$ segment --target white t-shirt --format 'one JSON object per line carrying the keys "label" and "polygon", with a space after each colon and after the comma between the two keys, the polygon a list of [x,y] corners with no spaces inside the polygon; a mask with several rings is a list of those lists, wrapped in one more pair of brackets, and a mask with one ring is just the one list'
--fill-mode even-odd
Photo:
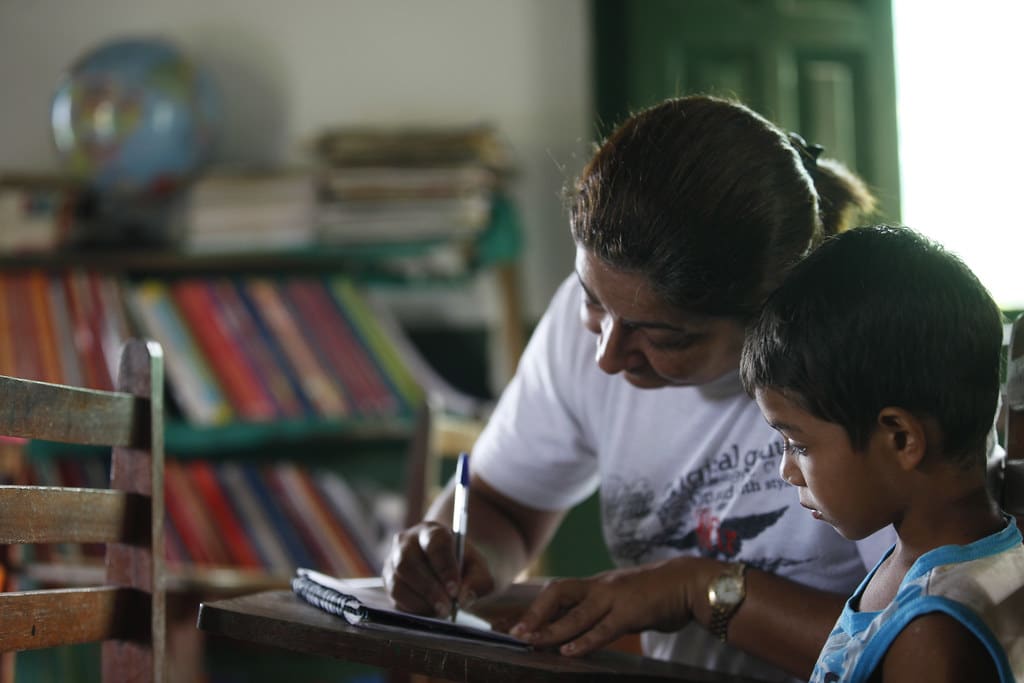
{"label": "white t-shirt", "polygon": [[[743,390],[736,371],[702,387],[635,388],[622,378],[604,373],[595,364],[595,336],[584,328],[578,315],[583,291],[574,275],[561,285],[525,349],[516,375],[503,393],[472,453],[473,472],[504,494],[530,507],[558,511],[578,504],[600,487],[603,534],[613,560],[622,567],[682,555],[696,555],[730,561],[737,560],[801,583],[848,595],[896,538],[890,527],[856,545],[799,506],[796,490],[779,478],[782,439],[767,425],[758,408]],[[775,680],[788,680],[782,672],[721,643],[696,623],[674,633],[644,633],[644,650],[649,656]]]}

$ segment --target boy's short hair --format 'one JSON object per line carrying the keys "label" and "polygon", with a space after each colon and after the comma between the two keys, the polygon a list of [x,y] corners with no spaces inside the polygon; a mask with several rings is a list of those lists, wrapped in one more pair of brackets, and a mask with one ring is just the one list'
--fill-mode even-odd
{"label": "boy's short hair", "polygon": [[844,427],[857,451],[865,449],[881,408],[893,406],[936,419],[943,433],[943,452],[966,465],[976,463],[993,424],[999,390],[1003,326],[1002,314],[986,289],[960,259],[910,229],[882,225],[855,229],[829,239],[798,265],[772,295],[749,329],[742,353],[741,375],[748,393],[760,388],[777,389],[815,416]]}

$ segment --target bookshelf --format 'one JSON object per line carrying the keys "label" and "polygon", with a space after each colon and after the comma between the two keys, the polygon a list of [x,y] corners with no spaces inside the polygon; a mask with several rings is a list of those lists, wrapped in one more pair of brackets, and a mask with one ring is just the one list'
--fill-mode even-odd
{"label": "bookshelf", "polygon": [[[96,280],[117,283],[133,332],[146,334],[127,304],[128,293],[155,281],[171,288],[181,283],[241,283],[255,277],[287,288],[288,282],[323,283],[325,288],[349,287],[357,299],[365,288],[427,287],[440,289],[465,286],[472,278],[484,275],[508,280],[502,287],[503,329],[496,332],[504,344],[522,347],[518,294],[513,277],[519,236],[510,204],[496,208],[496,222],[478,238],[469,259],[470,271],[454,277],[400,278],[385,267],[393,254],[413,255],[431,245],[398,245],[394,250],[352,249],[334,247],[194,254],[180,251],[107,248],[73,251],[35,252],[0,256],[0,296],[8,296],[10,278],[23,276],[55,284],[72,272],[91,274]],[[433,442],[428,436],[430,418],[422,387],[406,388],[399,408],[374,414],[272,416],[268,419],[229,419],[201,425],[179,410],[167,420],[166,451],[184,472],[250,467],[279,482],[290,478],[291,486],[312,486],[297,470],[314,471],[327,478],[356,471],[363,481],[374,481],[383,491],[405,496],[407,520],[419,517],[440,467],[428,451]],[[291,573],[290,567],[245,566],[234,558],[226,562],[200,561],[179,554],[178,562],[172,563],[168,589],[194,602],[196,596],[222,595],[284,585]],[[58,346],[62,332],[50,330],[47,341],[40,332],[21,336],[24,325],[6,315],[0,317],[0,344],[13,348]],[[68,453],[56,444],[33,442],[23,450],[28,462],[58,467],[68,457],[80,462],[88,460],[89,452]],[[88,580],[99,568],[87,561],[75,565],[65,562],[55,566],[52,573],[33,576],[38,582]],[[314,565],[339,574],[373,572],[378,567],[351,568],[314,561]],[[173,392],[173,377],[168,375],[168,389]],[[364,308],[363,317],[372,316],[373,310]],[[333,515],[335,523],[345,515]]]}
{"label": "bookshelf", "polygon": [[[471,404],[431,373],[395,321],[364,299],[366,289],[442,294],[492,277],[499,300],[498,322],[488,330],[493,378],[510,378],[525,342],[517,270],[521,241],[518,217],[503,188],[513,172],[509,151],[492,128],[390,130],[357,126],[324,131],[315,143],[314,164],[303,169],[208,169],[183,195],[159,199],[94,196],[90,189],[64,180],[0,177],[0,372],[102,388],[111,345],[128,334],[156,338],[165,347],[169,412],[166,424],[169,590],[188,596],[222,594],[283,584],[298,564],[341,575],[377,573],[382,553],[368,527],[401,526],[419,518],[443,468],[437,456],[456,423],[440,412]],[[36,442],[23,447],[23,477],[84,482],[106,475],[89,464],[89,453]],[[43,582],[97,569],[82,548]],[[362,518],[357,508],[369,498],[386,501],[404,498],[405,519],[391,507]],[[376,488],[380,496],[344,491],[350,478]],[[127,244],[161,238],[147,248],[121,246],[119,234]]]}
{"label": "bookshelf", "polygon": [[[87,272],[128,284],[149,281],[170,282],[223,277],[326,278],[342,275],[360,288],[430,287],[440,289],[465,286],[470,279],[483,273],[498,279],[502,310],[500,329],[490,332],[503,347],[511,349],[510,373],[525,341],[514,262],[520,247],[515,214],[509,202],[502,200],[496,203],[493,222],[474,244],[471,271],[457,277],[400,279],[381,267],[381,253],[394,254],[395,250],[331,248],[305,248],[266,252],[262,251],[199,253],[152,249],[100,249],[42,252],[0,255],[0,275],[31,273],[33,277],[57,277],[71,271]],[[404,410],[382,416],[336,417],[329,419],[303,417],[258,421],[230,420],[216,425],[198,424],[193,420],[174,418],[167,421],[167,451],[182,457],[219,457],[313,444],[338,444],[380,441],[396,444],[413,440],[417,419],[415,407],[406,405]],[[30,444],[30,455],[46,455],[51,447],[47,444]],[[396,248],[399,253],[412,253],[431,245],[401,245]]]}

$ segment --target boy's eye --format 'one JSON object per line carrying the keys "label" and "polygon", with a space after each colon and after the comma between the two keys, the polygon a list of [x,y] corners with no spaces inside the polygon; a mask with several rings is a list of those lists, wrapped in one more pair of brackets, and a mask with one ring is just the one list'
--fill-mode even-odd
{"label": "boy's eye", "polygon": [[784,440],[784,449],[786,454],[798,456],[804,456],[808,453],[806,447],[794,443],[788,438]]}

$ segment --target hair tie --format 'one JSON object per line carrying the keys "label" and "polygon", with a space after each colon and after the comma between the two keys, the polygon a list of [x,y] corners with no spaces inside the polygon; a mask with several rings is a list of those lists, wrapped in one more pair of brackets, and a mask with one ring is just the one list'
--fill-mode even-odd
{"label": "hair tie", "polygon": [[789,132],[788,137],[792,146],[797,150],[801,161],[805,169],[810,173],[814,173],[817,167],[818,158],[824,151],[824,147],[819,144],[808,145],[804,138],[795,132]]}

